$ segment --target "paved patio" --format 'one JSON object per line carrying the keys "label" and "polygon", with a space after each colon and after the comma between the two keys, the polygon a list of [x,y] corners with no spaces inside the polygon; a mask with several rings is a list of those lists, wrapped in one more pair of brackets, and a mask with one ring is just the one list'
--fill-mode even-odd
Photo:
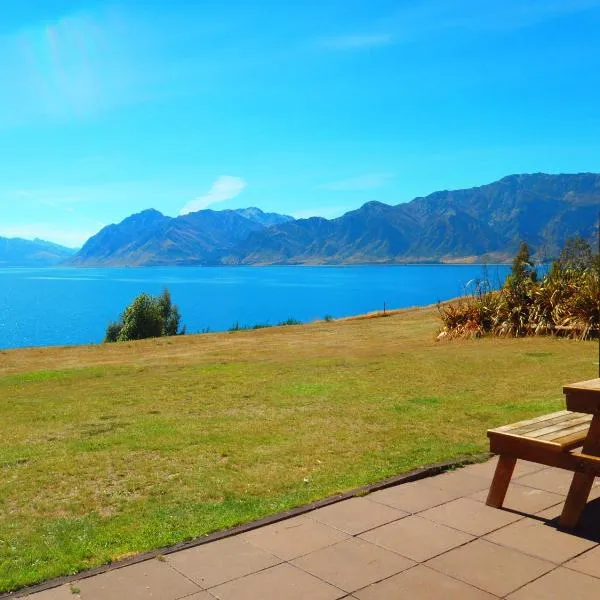
{"label": "paved patio", "polygon": [[503,510],[488,508],[484,503],[495,465],[494,460],[355,498],[239,535],[116,570],[28,596],[32,600],[180,600],[332,600],[336,599],[383,600],[404,598],[479,600],[496,598],[597,600],[600,596],[600,478],[595,484],[579,530],[569,533],[558,530],[556,521],[573,474],[520,461]]}

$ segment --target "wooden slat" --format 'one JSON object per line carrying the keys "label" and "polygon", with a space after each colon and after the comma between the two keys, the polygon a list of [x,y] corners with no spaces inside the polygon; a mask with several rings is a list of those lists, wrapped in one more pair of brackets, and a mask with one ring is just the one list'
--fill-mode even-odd
{"label": "wooden slat", "polygon": [[502,448],[512,449],[518,457],[518,453],[515,449],[521,447],[531,447],[529,448],[539,447],[543,448],[547,452],[559,453],[563,451],[564,447],[559,444],[546,440],[540,440],[503,432],[498,434],[494,432],[487,432],[490,439],[490,445],[494,447],[491,451],[501,454],[508,451]]}
{"label": "wooden slat", "polygon": [[589,423],[591,420],[591,416],[584,413],[579,413],[573,412],[563,416],[555,418],[539,424],[527,426],[523,428],[519,428],[511,431],[512,433],[529,437],[539,437],[548,433],[573,426],[584,422]]}
{"label": "wooden slat", "polygon": [[545,415],[532,419],[526,420],[512,424],[500,427],[490,430],[491,431],[499,432],[503,432],[511,430],[520,427],[538,423],[564,415],[570,414],[570,411],[565,410]]}
{"label": "wooden slat", "polygon": [[579,414],[580,416],[562,423],[543,428],[526,433],[524,437],[550,439],[561,437],[561,433],[565,431],[565,434],[571,433],[572,428],[581,427],[585,429],[589,428],[589,423],[590,425],[592,415]]}
{"label": "wooden slat", "polygon": [[582,445],[587,437],[588,431],[587,429],[586,431],[573,433],[553,441],[560,445],[563,450],[571,450]]}
{"label": "wooden slat", "polygon": [[568,437],[572,434],[580,434],[581,438],[585,438],[589,429],[589,423],[583,423],[574,426],[557,431],[546,434],[535,438],[529,438],[535,440],[540,440],[551,441],[555,443],[560,444],[560,438]]}
{"label": "wooden slat", "polygon": [[572,455],[584,462],[590,463],[593,468],[598,470],[599,477],[600,475],[600,457],[583,453],[583,452],[579,453],[575,453]]}

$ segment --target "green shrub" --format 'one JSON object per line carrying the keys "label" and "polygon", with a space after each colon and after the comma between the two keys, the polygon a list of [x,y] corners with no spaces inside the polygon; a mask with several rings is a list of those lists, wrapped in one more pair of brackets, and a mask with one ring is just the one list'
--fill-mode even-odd
{"label": "green shrub", "polygon": [[105,342],[127,341],[166,336],[179,335],[185,333],[185,328],[179,330],[181,317],[178,307],[172,303],[170,292],[166,289],[160,296],[155,297],[145,293],[138,296],[124,311],[119,322],[110,323],[106,331]]}

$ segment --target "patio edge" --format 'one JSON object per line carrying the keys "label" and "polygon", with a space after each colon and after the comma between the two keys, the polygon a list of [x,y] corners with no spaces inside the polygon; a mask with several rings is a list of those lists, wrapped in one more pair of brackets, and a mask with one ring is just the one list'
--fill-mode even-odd
{"label": "patio edge", "polygon": [[63,576],[17,590],[0,594],[0,600],[7,600],[41,592],[122,568],[213,542],[238,535],[308,513],[320,508],[326,507],[354,497],[367,495],[374,492],[399,485],[416,481],[437,475],[451,469],[482,462],[491,458],[492,454],[488,453],[481,454],[433,464],[402,474],[390,477],[375,483],[362,486],[343,493],[252,521],[184,542],[135,555],[135,556],[80,572],[74,575]]}

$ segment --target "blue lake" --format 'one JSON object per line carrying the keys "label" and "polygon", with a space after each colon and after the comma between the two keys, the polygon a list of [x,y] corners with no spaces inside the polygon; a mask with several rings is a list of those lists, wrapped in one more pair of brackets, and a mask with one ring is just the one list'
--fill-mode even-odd
{"label": "blue lake", "polygon": [[[307,323],[325,316],[341,317],[384,309],[384,304],[389,309],[429,304],[461,295],[472,289],[473,281],[484,277],[484,268],[479,265],[288,267],[251,267],[84,269],[62,268],[28,269],[0,269],[0,348],[98,343],[102,341],[108,323],[118,318],[125,307],[142,291],[158,295],[166,286],[170,289],[174,303],[178,305],[189,333],[226,330],[237,322],[241,325],[272,324],[291,318]],[[497,287],[504,279],[510,267],[487,265],[488,280]]]}

